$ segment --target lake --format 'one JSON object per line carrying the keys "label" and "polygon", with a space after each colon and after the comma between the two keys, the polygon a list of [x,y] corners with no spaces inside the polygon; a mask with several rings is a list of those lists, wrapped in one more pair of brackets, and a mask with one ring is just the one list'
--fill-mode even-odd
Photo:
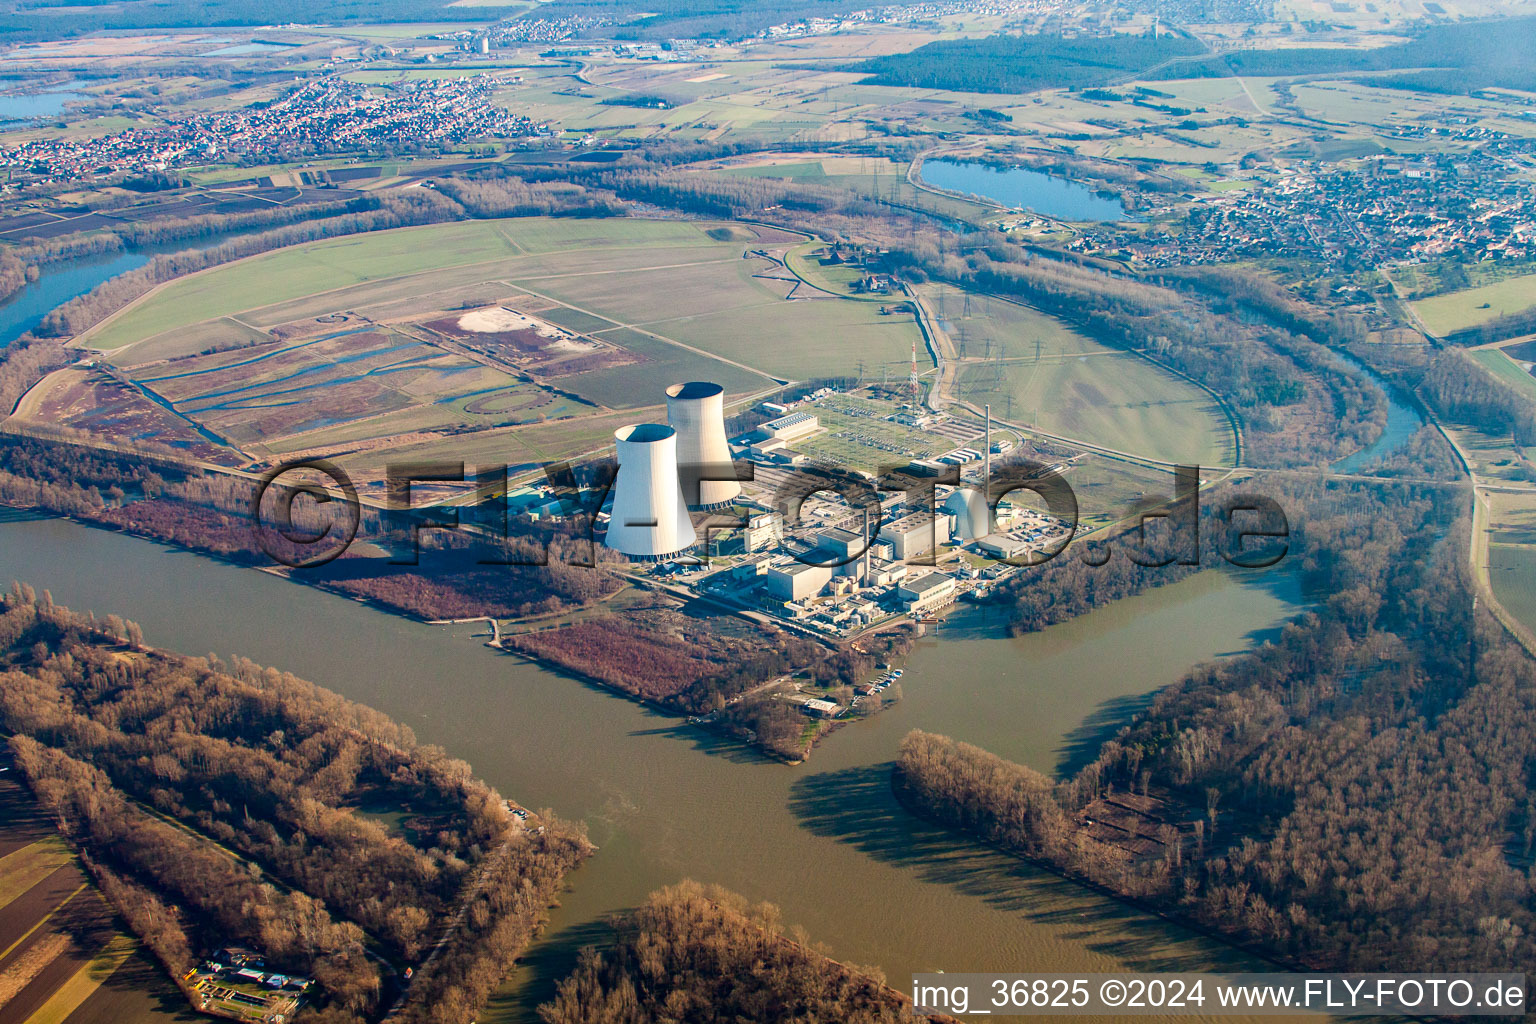
{"label": "lake", "polygon": [[921,180],[928,185],[948,191],[981,197],[1010,208],[1027,209],[1048,217],[1071,221],[1117,221],[1130,219],[1119,199],[1099,195],[1093,190],[1072,180],[1020,167],[1004,167],[985,163],[944,158],[923,160],[920,171]]}
{"label": "lake", "polygon": [[260,42],[250,42],[242,44],[229,45],[197,54],[202,57],[249,55],[280,52],[297,48],[290,45]]}
{"label": "lake", "polygon": [[87,95],[66,91],[29,94],[0,95],[0,125],[15,125],[38,119],[56,116],[62,112],[67,104],[90,99]]}

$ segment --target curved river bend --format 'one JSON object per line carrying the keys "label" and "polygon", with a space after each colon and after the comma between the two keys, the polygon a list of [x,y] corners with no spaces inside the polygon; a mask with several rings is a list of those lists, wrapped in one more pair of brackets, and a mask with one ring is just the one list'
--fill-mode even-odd
{"label": "curved river bend", "polygon": [[908,663],[902,703],[871,720],[839,730],[798,768],[769,762],[721,738],[525,661],[484,648],[466,629],[419,624],[271,576],[64,521],[13,516],[0,521],[0,581],[27,580],[77,610],[115,611],[141,623],[151,643],[191,653],[240,654],[289,670],[386,712],[469,762],[494,785],[523,802],[586,821],[601,851],[572,878],[573,887],[515,981],[483,1020],[526,1021],[580,946],[599,939],[606,916],[683,877],[721,883],[754,899],[773,901],[840,960],[879,967],[899,986],[911,971],[1239,969],[1254,963],[1229,949],[940,830],[904,813],[890,796],[889,767],[902,736],[914,726],[950,734],[1046,771],[1069,769],[1158,687],[1174,682],[1194,662],[1244,650],[1300,609],[1298,587],[1292,574],[1211,571],[1028,637],[1002,640],[996,614],[963,609],[945,625],[943,642],[925,641]]}
{"label": "curved river bend", "polygon": [[[587,822],[600,852],[572,878],[573,887],[511,985],[482,1021],[528,1021],[581,945],[601,941],[607,916],[686,876],[772,901],[838,959],[881,968],[898,987],[911,971],[1258,970],[1250,958],[1157,918],[1108,900],[907,815],[890,796],[889,769],[902,736],[914,726],[948,734],[1045,771],[1070,772],[1156,691],[1197,662],[1246,650],[1301,608],[1300,590],[1285,564],[1267,573],[1208,572],[1027,637],[1005,640],[997,614],[966,608],[945,623],[942,641],[925,640],[907,664],[903,702],[872,720],[839,730],[798,768],[767,761],[731,742],[531,663],[484,648],[464,628],[430,627],[294,584],[131,537],[0,511],[0,580],[25,579],[78,610],[117,612],[142,624],[151,643],[190,653],[241,654],[294,672],[410,724],[424,741],[441,744],[510,796]],[[48,308],[147,258],[123,253],[50,274],[0,307],[0,346],[31,326]],[[1420,423],[1414,411],[1393,401],[1383,438],[1334,468],[1349,473],[1400,445]]]}

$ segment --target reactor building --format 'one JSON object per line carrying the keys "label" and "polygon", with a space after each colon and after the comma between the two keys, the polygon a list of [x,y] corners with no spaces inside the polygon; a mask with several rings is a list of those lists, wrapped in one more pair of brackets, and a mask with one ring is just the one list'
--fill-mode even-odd
{"label": "reactor building", "polygon": [[682,552],[696,544],[697,536],[689,516],[678,472],[678,431],[668,425],[644,423],[624,426],[615,432],[618,467],[605,545],[635,559],[662,559]]}
{"label": "reactor building", "polygon": [[954,517],[955,524],[953,534],[956,538],[966,541],[977,540],[994,532],[991,512],[984,486],[963,485],[956,488],[945,502],[943,508],[946,513]]}
{"label": "reactor building", "polygon": [[688,508],[710,510],[726,506],[743,492],[735,477],[730,449],[727,442],[723,413],[723,387],[713,382],[694,381],[674,384],[666,389],[668,423],[676,434],[677,466],[683,494]]}

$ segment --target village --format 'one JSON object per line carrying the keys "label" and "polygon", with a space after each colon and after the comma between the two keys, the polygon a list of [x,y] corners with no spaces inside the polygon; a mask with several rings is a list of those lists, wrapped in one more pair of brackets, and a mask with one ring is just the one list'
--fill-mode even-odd
{"label": "village", "polygon": [[1261,172],[1232,167],[1215,169],[1235,177],[1248,173],[1262,173],[1264,187],[1185,195],[1188,206],[1183,229],[1156,230],[1134,237],[1104,227],[1083,233],[1068,246],[1080,252],[1121,253],[1155,267],[1223,263],[1250,258],[1306,258],[1331,268],[1349,269],[1386,262],[1416,262],[1454,254],[1467,261],[1531,259],[1536,253],[1536,181],[1531,180],[1530,140],[1514,140],[1499,153],[1484,149],[1462,154],[1377,155],[1350,162],[1302,161]]}
{"label": "village", "polygon": [[491,102],[491,95],[503,80],[496,74],[480,74],[466,77],[410,80],[388,86],[367,86],[334,76],[316,79],[295,79],[295,88],[273,103],[172,119],[154,127],[137,127],[94,137],[65,136],[27,140],[13,147],[0,147],[0,167],[33,174],[32,183],[66,182],[124,171],[154,171],[224,159],[264,163],[324,154],[460,142],[474,138],[527,138],[550,134],[550,129]]}

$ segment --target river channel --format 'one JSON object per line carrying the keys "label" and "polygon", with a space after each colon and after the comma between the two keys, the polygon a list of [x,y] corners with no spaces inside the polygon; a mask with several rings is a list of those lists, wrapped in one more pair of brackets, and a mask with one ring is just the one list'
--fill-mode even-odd
{"label": "river channel", "polygon": [[[0,512],[0,585],[25,579],[73,608],[134,618],[155,645],[194,654],[242,655],[283,668],[385,712],[469,763],[509,797],[586,822],[600,851],[570,879],[572,887],[523,967],[481,1022],[528,1022],[582,945],[602,941],[605,919],[659,887],[686,878],[725,885],[755,900],[771,900],[838,959],[879,968],[900,988],[912,971],[1254,970],[1263,966],[1226,946],[1057,878],[914,818],[894,803],[889,770],[902,737],[913,727],[945,733],[1046,772],[1069,774],[1154,693],[1199,662],[1247,651],[1300,611],[1304,603],[1291,562],[1266,571],[1213,570],[1020,639],[1006,638],[1002,614],[964,606],[909,658],[900,705],[832,734],[803,766],[788,766],[572,678],[484,647],[469,627],[428,626],[262,573],[66,521]],[[9,342],[49,307],[143,261],[142,254],[117,254],[47,275],[0,309],[0,346]],[[1393,400],[1382,439],[1334,468],[1349,473],[1400,445],[1420,422],[1415,411]]]}
{"label": "river channel", "polygon": [[468,629],[421,624],[261,573],[65,521],[14,515],[0,521],[0,582],[25,579],[77,610],[115,611],[140,622],[150,643],[191,653],[240,654],[283,668],[382,710],[471,764],[494,785],[520,800],[587,823],[600,851],[571,878],[572,888],[512,985],[482,1021],[533,1021],[532,1009],[581,945],[600,940],[605,919],[660,886],[688,877],[772,901],[838,959],[881,968],[896,985],[913,970],[1060,970],[1239,969],[1254,962],[1223,946],[938,829],[902,812],[889,793],[889,768],[903,734],[916,727],[949,734],[1046,771],[1066,771],[1092,753],[1102,735],[1196,662],[1245,650],[1300,610],[1299,586],[1290,571],[1210,571],[1029,636],[1007,640],[997,613],[967,608],[955,614],[908,661],[903,702],[873,719],[838,730],[800,767],[768,762],[734,743],[528,662],[484,647]]}

